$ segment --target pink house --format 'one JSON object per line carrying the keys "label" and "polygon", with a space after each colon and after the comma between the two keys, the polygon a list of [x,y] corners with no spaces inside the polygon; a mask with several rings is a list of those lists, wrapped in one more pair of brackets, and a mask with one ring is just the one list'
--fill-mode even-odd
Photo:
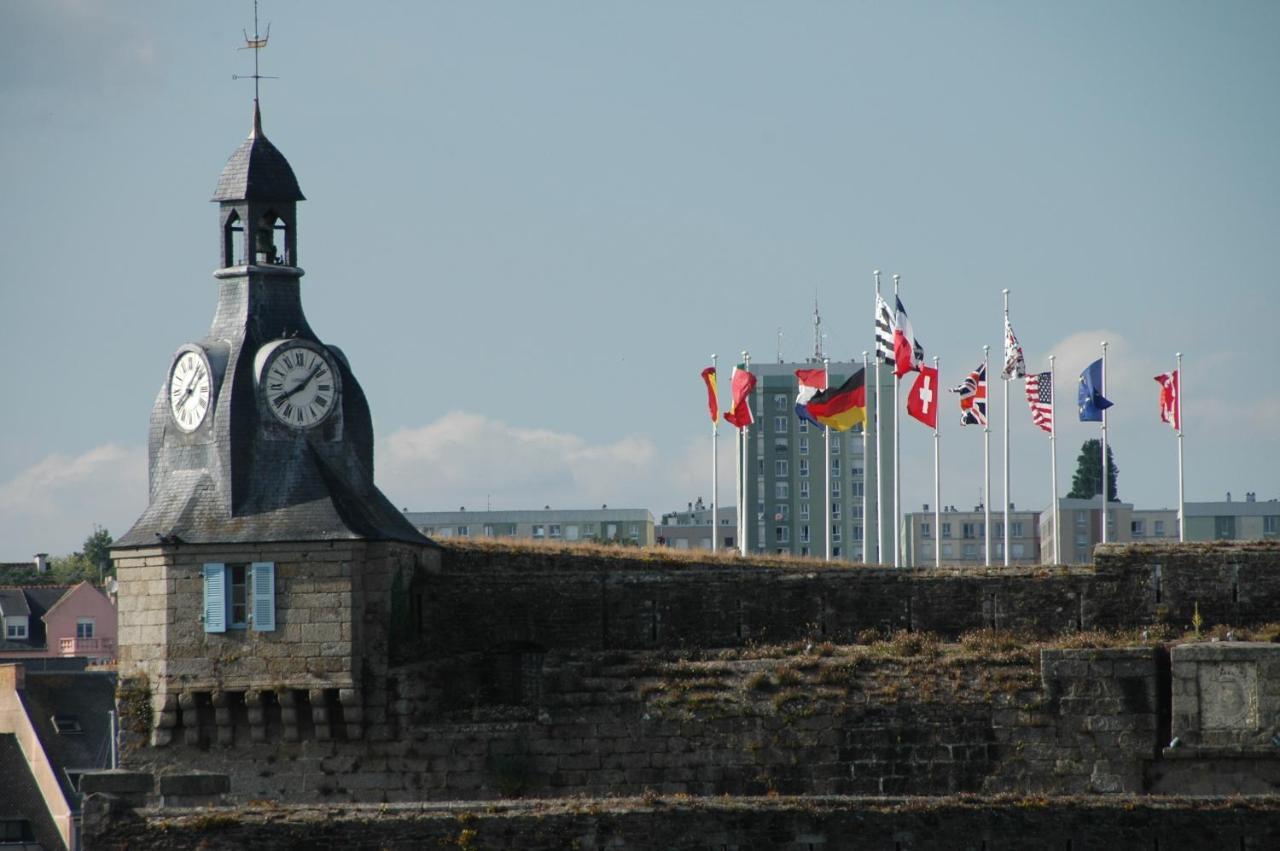
{"label": "pink house", "polygon": [[116,652],[117,618],[115,605],[99,588],[86,581],[73,586],[31,586],[0,589],[0,658],[83,657],[102,661],[113,660]]}

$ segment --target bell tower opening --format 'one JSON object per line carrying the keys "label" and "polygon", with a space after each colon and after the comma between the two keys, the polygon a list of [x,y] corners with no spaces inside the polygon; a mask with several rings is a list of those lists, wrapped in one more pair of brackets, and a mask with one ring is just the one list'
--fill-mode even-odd
{"label": "bell tower opening", "polygon": [[222,267],[225,268],[233,266],[244,265],[246,261],[246,253],[244,227],[238,212],[232,209],[225,219],[223,233]]}
{"label": "bell tower opening", "polygon": [[261,265],[290,265],[291,243],[289,229],[284,219],[273,209],[267,209],[260,218],[255,237],[254,263]]}

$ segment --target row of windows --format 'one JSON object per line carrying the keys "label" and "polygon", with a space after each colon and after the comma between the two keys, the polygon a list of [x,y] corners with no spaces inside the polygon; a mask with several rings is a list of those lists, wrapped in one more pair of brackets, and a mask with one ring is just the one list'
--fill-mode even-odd
{"label": "row of windows", "polygon": [[[775,543],[783,544],[790,542],[790,526],[775,526]],[[800,526],[799,535],[799,541],[803,544],[811,543],[811,527],[807,524]],[[833,543],[838,543],[842,541],[842,528],[834,525],[831,530]],[[862,541],[862,526],[854,526],[852,530],[852,537],[854,541]]]}
{"label": "row of windows", "polygon": [[[977,559],[985,556],[985,551],[976,544],[963,544],[961,551],[964,559]],[[1011,543],[1010,552],[1012,558],[1018,559],[1025,558],[1027,554],[1026,546],[1021,543]],[[955,545],[944,542],[941,546],[941,558],[946,559],[954,558],[956,551]],[[934,555],[934,549],[931,541],[921,544],[921,556],[925,559],[931,559]],[[1003,558],[1003,543],[996,543],[993,548],[995,557]]]}
{"label": "row of windows", "polygon": [[[29,622],[26,616],[5,619],[5,638],[12,640],[24,640],[29,638]],[[79,617],[76,624],[76,638],[83,639],[90,639],[95,637],[96,620],[92,617]]]}
{"label": "row of windows", "polygon": [[[976,522],[963,522],[961,526],[961,536],[965,539],[980,539],[985,537],[985,524]],[[1010,537],[1023,537],[1024,526],[1022,521],[1010,521]],[[932,525],[928,522],[921,522],[921,537],[926,540],[932,538]],[[941,522],[942,538],[952,538],[952,523],[948,522]],[[1003,522],[994,522],[993,537],[1003,538]]]}

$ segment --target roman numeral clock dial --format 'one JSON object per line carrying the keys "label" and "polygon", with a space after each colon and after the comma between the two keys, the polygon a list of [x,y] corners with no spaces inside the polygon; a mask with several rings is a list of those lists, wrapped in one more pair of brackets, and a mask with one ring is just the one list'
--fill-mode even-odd
{"label": "roman numeral clock dial", "polygon": [[210,406],[212,386],[208,362],[201,352],[188,349],[179,353],[171,369],[168,387],[170,410],[176,425],[184,432],[193,432],[202,424]]}
{"label": "roman numeral clock dial", "polygon": [[339,394],[336,371],[327,355],[317,347],[302,343],[276,345],[267,357],[260,376],[260,389],[267,406],[278,420],[288,426],[299,429],[311,428],[322,422],[336,406]]}

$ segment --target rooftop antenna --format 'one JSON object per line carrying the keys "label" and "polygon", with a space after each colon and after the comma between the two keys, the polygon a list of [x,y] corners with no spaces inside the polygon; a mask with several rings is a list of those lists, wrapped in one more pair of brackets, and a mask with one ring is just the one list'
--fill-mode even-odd
{"label": "rooftop antenna", "polygon": [[824,336],[821,331],[821,320],[817,297],[815,293],[813,318],[814,334],[814,354],[813,358],[815,362],[821,362],[824,356],[823,351],[822,340]]}
{"label": "rooftop antenna", "polygon": [[232,75],[232,80],[245,79],[254,79],[254,98],[256,106],[259,99],[259,80],[264,79],[279,79],[278,77],[261,75],[259,71],[259,52],[268,45],[271,22],[268,23],[267,31],[264,35],[259,33],[258,5],[257,0],[254,0],[254,35],[251,39],[246,31],[242,30],[246,44],[238,50],[250,49],[254,51],[254,75]]}
{"label": "rooftop antenna", "polygon": [[780,326],[777,330],[777,363],[781,364],[784,363],[783,352],[783,332]]}

